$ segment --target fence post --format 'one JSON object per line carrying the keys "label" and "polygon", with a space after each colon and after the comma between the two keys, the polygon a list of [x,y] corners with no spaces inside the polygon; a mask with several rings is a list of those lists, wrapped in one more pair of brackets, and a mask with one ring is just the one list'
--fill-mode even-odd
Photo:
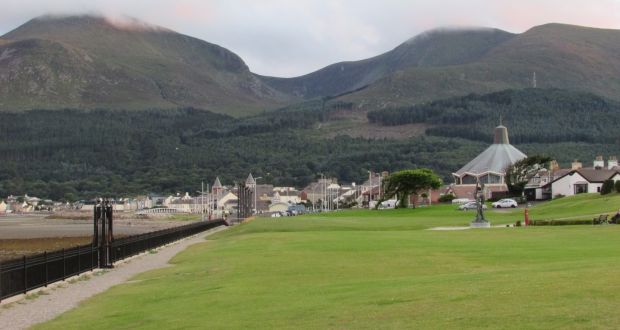
{"label": "fence post", "polygon": [[45,276],[45,287],[49,286],[48,285],[49,280],[48,279],[48,264],[47,255],[47,251],[44,251],[44,258]]}
{"label": "fence post", "polygon": [[23,258],[23,271],[24,289],[23,293],[25,294],[26,293],[28,289],[27,280],[27,276],[26,255],[24,255]]}
{"label": "fence post", "polygon": [[66,249],[62,248],[62,253],[63,269],[63,282],[66,278],[66,269],[65,254],[65,250]]}

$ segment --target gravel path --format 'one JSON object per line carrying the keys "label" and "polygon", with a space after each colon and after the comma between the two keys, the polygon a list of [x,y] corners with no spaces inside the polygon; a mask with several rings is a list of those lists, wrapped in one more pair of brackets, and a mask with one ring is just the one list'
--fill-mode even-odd
{"label": "gravel path", "polygon": [[168,261],[174,256],[189,246],[204,241],[206,236],[226,228],[222,226],[172,244],[162,248],[155,254],[146,253],[119,263],[110,271],[96,270],[87,280],[69,280],[44,289],[42,294],[32,293],[26,298],[8,304],[4,302],[0,308],[0,329],[25,329],[39,323],[50,320],[61,314],[78,306],[80,302],[111,287],[125,282],[137,274],[150,270],[169,266]]}

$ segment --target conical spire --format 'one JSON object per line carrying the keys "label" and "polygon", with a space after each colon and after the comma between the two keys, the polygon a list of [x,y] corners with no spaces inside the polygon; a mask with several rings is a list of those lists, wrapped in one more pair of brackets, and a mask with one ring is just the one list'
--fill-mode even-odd
{"label": "conical spire", "polygon": [[216,177],[216,179],[212,187],[214,189],[221,189],[222,187],[222,185],[220,181],[219,177]]}
{"label": "conical spire", "polygon": [[255,185],[256,183],[256,182],[251,173],[250,173],[247,178],[245,182],[246,185]]}

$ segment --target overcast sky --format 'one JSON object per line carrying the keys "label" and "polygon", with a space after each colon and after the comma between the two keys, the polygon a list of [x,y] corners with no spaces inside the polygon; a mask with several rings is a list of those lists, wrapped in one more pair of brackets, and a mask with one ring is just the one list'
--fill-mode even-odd
{"label": "overcast sky", "polygon": [[522,32],[533,26],[551,22],[558,22],[597,27],[620,29],[620,0],[524,0],[512,1],[488,0],[115,0],[0,0],[0,36],[32,18],[44,14],[98,13],[108,16],[130,16],[223,46],[240,55],[254,72],[266,75],[289,77],[308,73],[335,62],[367,58],[387,51],[417,34],[429,29],[445,26],[479,26],[494,27],[513,32]]}

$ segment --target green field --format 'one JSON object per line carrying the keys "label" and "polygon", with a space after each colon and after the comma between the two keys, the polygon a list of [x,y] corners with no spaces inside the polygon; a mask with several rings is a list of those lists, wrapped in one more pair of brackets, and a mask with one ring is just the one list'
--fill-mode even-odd
{"label": "green field", "polygon": [[[424,230],[430,227],[468,224],[474,213],[456,211],[453,206],[433,206],[414,210],[370,211],[345,211],[324,215],[256,220],[211,236],[207,242],[192,246],[173,259],[174,267],[143,273],[129,283],[118,286],[85,302],[79,307],[40,327],[45,329],[96,328],[108,329],[129,328],[314,328],[354,329],[359,328],[562,328],[616,328],[620,321],[618,306],[620,299],[620,251],[618,241],[620,225],[508,228],[450,231]],[[620,207],[620,195],[609,196],[583,195],[532,207],[531,214],[534,219],[587,218],[594,214],[611,213]],[[522,218],[522,210],[488,211],[488,216],[495,224],[512,222]]]}

